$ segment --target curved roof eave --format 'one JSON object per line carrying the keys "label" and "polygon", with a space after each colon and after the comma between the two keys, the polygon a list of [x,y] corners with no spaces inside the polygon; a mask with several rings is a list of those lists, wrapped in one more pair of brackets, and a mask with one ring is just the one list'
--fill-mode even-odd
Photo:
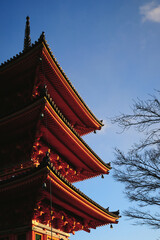
{"label": "curved roof eave", "polygon": [[[16,188],[16,186],[24,185],[28,183],[28,180],[31,184],[31,182],[38,178],[38,176],[41,177],[42,181],[44,181],[44,177],[41,176],[49,176],[52,178],[54,175],[54,178],[61,181],[62,187],[65,186],[69,187],[71,190],[77,194],[78,194],[79,198],[81,198],[84,202],[84,200],[88,202],[88,204],[92,204],[98,211],[102,212],[112,218],[113,218],[113,223],[117,223],[117,220],[121,217],[117,214],[114,214],[117,212],[109,212],[108,209],[106,209],[101,206],[87,196],[73,185],[67,180],[53,167],[52,167],[50,162],[42,161],[42,162],[38,167],[34,167],[23,173],[10,178],[9,179],[0,181],[0,189],[1,189],[0,193],[4,194],[3,193],[5,190],[5,192],[10,189]],[[41,184],[40,184],[41,186],[43,185]]]}
{"label": "curved roof eave", "polygon": [[[53,101],[48,101],[46,97],[43,97],[39,99],[25,108],[22,109],[18,111],[17,112],[5,117],[0,120],[0,125],[2,126],[8,124],[8,122],[15,120],[18,121],[19,118],[23,118],[24,114],[26,117],[32,110],[33,109],[39,109],[39,115],[41,111],[42,113],[46,105],[52,111],[50,112],[54,111],[56,115],[59,119],[59,123],[61,121],[65,126],[68,130],[67,133],[69,130],[75,140],[76,139],[75,143],[78,140],[81,145],[82,145],[83,149],[93,156],[92,158],[94,158],[94,162],[96,160],[98,165],[102,167],[99,168],[103,168],[107,173],[111,168],[111,167],[109,163],[108,164],[102,161],[102,160],[88,145],[80,136],[74,129],[60,111],[56,105]],[[100,173],[97,175],[102,174],[106,172],[104,172]],[[9,126],[12,127],[12,124]]]}
{"label": "curved roof eave", "polygon": [[101,122],[103,121],[98,120],[96,117],[87,105],[83,100],[71,82],[68,78],[64,71],[63,70],[54,56],[50,48],[49,49],[49,45],[48,45],[46,40],[44,39],[46,38],[43,38],[43,42],[42,42],[46,48],[50,55],[52,59],[58,68],[61,73],[64,77],[66,81],[69,85],[75,94],[78,98],[85,108],[90,114],[99,125],[99,127],[103,127],[105,125]]}
{"label": "curved roof eave", "polygon": [[[115,220],[115,221],[119,219],[120,218],[119,213],[119,211],[117,211],[118,214],[114,214],[116,213],[116,211],[114,212],[109,212],[107,208],[106,209],[104,208],[100,205],[94,201],[82,192],[72,184],[65,178],[53,167],[52,167],[50,163],[49,164],[48,162],[47,167],[52,173],[53,174],[57,176],[55,177],[57,177],[64,183],[68,186],[80,196],[84,199],[86,200],[94,206],[98,208],[101,211],[105,213],[109,216],[113,217]],[[49,176],[51,176],[50,174]]]}
{"label": "curved roof eave", "polygon": [[111,169],[110,163],[106,164],[108,163],[103,162],[101,158],[91,149],[88,145],[81,137],[74,129],[71,125],[63,115],[58,108],[54,102],[55,101],[48,99],[50,98],[45,98],[46,102],[50,105],[61,119],[65,124],[72,132],[80,141],[96,158],[97,160],[109,170]]}
{"label": "curved roof eave", "polygon": [[105,125],[103,125],[102,121],[99,121],[86,104],[80,96],[79,94],[74,87],[71,82],[67,77],[66,75],[58,63],[56,59],[50,49],[48,45],[46,40],[45,39],[44,34],[42,33],[39,39],[34,43],[26,50],[24,50],[15,56],[14,56],[0,65],[0,73],[9,67],[10,67],[15,63],[17,63],[27,55],[35,49],[39,47],[42,49],[44,47],[44,45],[53,61],[56,65],[59,70],[70,87],[73,91],[75,95],[80,101],[89,114],[91,115],[94,120],[99,125],[99,129],[100,128]]}

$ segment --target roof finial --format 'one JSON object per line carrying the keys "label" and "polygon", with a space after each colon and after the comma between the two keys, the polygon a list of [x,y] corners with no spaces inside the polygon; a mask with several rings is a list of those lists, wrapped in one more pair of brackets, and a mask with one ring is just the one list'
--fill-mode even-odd
{"label": "roof finial", "polygon": [[26,18],[25,36],[24,41],[24,50],[26,50],[31,46],[30,31],[30,22],[29,21],[30,19],[28,15]]}
{"label": "roof finial", "polygon": [[45,32],[41,32],[43,33],[41,34],[39,40],[41,40],[45,41]]}

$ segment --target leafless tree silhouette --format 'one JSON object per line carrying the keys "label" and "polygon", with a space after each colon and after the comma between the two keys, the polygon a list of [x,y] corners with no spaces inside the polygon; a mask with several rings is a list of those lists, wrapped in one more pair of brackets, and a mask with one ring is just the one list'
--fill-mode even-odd
{"label": "leafless tree silhouette", "polygon": [[158,90],[157,93],[158,96],[152,96],[146,101],[138,100],[134,102],[132,110],[132,114],[122,114],[119,116],[114,118],[112,122],[117,124],[121,127],[123,131],[128,129],[131,127],[135,127],[137,131],[144,132],[144,139],[137,143],[130,149],[126,155],[121,150],[117,149],[115,150],[114,173],[114,177],[116,180],[125,184],[125,193],[130,201],[136,203],[137,208],[130,208],[123,213],[130,219],[134,219],[135,224],[149,225],[153,228],[158,229],[160,228],[160,216],[159,212],[160,200],[160,102],[158,98],[160,93]]}

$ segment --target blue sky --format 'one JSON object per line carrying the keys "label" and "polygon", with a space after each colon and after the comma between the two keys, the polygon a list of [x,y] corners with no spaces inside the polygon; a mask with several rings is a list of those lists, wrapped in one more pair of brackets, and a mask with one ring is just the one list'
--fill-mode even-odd
{"label": "blue sky", "polygon": [[[1,32],[0,43],[0,62],[3,62],[23,50],[23,45],[25,22],[26,15],[29,15],[31,24],[31,38],[32,42],[38,39],[42,31],[45,31],[47,41],[56,58],[73,84],[94,114],[100,119],[104,120],[105,126],[102,130],[96,134],[90,134],[84,138],[85,140],[102,159],[107,162],[112,162],[114,158],[114,147],[118,147],[126,152],[139,137],[132,129],[124,134],[117,134],[118,128],[110,123],[110,118],[122,112],[128,113],[134,99],[138,98],[147,99],[149,94],[154,94],[154,89],[159,89],[160,67],[160,1],[136,0],[50,0],[43,1],[39,0],[30,1],[18,0],[0,0],[0,28]],[[123,193],[123,186],[113,180],[112,171],[103,180],[99,177],[76,184],[76,186],[93,199],[104,207],[110,207],[111,212],[118,209],[121,211],[134,204],[128,202]],[[94,240],[100,239],[125,240],[157,239],[160,234],[160,232],[144,227],[133,226],[123,216],[117,225],[112,229],[107,226],[98,228],[89,234],[85,232],[77,232],[75,236],[71,236],[71,240],[89,239]]]}

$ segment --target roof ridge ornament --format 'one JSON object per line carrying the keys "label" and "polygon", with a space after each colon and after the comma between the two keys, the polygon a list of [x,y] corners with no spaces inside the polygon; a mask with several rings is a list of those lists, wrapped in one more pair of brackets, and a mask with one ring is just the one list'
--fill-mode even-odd
{"label": "roof ridge ornament", "polygon": [[26,18],[26,21],[25,31],[24,46],[24,51],[25,51],[29,49],[31,45],[30,30],[30,20],[29,22],[30,19],[28,15]]}
{"label": "roof ridge ornament", "polygon": [[45,41],[45,32],[43,31],[40,36],[39,39],[40,40]]}

